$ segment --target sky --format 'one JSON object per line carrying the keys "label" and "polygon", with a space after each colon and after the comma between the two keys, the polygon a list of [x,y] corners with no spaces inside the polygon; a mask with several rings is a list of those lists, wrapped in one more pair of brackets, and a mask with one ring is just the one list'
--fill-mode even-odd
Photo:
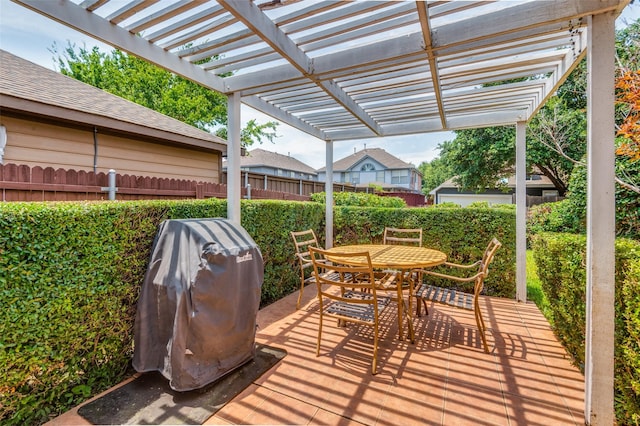
{"label": "sky", "polygon": [[[111,47],[29,10],[8,0],[0,0],[0,48],[13,54],[45,67],[56,70],[54,58],[51,48],[55,43],[61,50],[69,43],[90,48],[96,45],[106,52],[111,51]],[[381,148],[404,161],[418,166],[422,162],[434,160],[439,154],[438,145],[454,138],[454,132],[437,132],[423,134],[334,142],[334,162],[364,148]],[[273,143],[267,141],[260,144],[254,144],[250,149],[259,148],[291,156],[316,169],[325,166],[325,142],[281,122],[277,129],[278,136]],[[618,27],[640,18],[640,1],[626,7],[616,23]],[[243,105],[241,112],[243,122],[254,119],[261,123],[274,119]]]}

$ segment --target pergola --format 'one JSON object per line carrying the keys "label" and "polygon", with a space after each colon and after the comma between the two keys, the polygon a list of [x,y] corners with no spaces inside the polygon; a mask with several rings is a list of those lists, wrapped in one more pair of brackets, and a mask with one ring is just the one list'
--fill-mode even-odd
{"label": "pergola", "polygon": [[[240,106],[241,102],[326,142],[327,177],[333,176],[333,144],[337,141],[503,125],[516,125],[516,158],[517,300],[526,299],[525,246],[525,125],[586,54],[588,61],[587,345],[585,421],[589,424],[613,424],[614,260],[615,213],[614,182],[614,20],[630,0],[443,1],[229,0],[12,0],[17,3],[86,34],[228,96],[228,218],[240,222]],[[327,178],[326,242],[331,247],[333,231],[332,182]]]}

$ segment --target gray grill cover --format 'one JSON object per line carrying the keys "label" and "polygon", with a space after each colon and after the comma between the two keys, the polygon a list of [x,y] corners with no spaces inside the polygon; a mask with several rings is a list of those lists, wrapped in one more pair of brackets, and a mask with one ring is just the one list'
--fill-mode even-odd
{"label": "gray grill cover", "polygon": [[261,253],[254,241],[242,227],[222,218],[211,219],[167,220],[162,223],[156,236],[149,265],[141,291],[135,323],[133,367],[139,372],[160,371],[170,382],[171,388],[180,392],[201,388],[252,359],[255,354],[255,331],[264,271]]}

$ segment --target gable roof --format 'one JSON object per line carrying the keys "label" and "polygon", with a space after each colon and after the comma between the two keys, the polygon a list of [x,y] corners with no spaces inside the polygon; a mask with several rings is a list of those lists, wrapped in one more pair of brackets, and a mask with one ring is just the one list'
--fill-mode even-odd
{"label": "gable roof", "polygon": [[[414,165],[407,163],[396,157],[390,154],[382,148],[366,148],[362,150],[334,162],[333,167],[334,172],[340,172],[349,170],[355,165],[361,162],[367,158],[369,158],[381,164],[388,169],[415,169]],[[321,168],[317,171],[325,171],[326,167]]]}
{"label": "gable roof", "polygon": [[226,142],[222,139],[190,125],[62,74],[28,61],[3,50],[0,50],[0,106],[4,113],[10,111],[48,118],[65,122],[98,127],[102,129],[137,135],[166,143],[189,146],[207,150],[226,151]]}
{"label": "gable roof", "polygon": [[241,157],[241,167],[258,167],[262,166],[294,171],[303,173],[317,175],[316,170],[297,159],[290,156],[276,153],[258,148],[247,152],[247,155]]}

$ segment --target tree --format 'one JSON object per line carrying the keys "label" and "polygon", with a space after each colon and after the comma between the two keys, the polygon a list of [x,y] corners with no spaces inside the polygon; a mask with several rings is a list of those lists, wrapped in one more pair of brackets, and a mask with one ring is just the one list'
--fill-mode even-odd
{"label": "tree", "polygon": [[618,146],[617,155],[626,156],[632,161],[640,161],[640,71],[640,19],[633,23],[617,33],[617,50],[618,72],[616,82],[617,116],[616,123],[619,137],[623,138]]}
{"label": "tree", "polygon": [[631,162],[640,160],[640,73],[636,70],[625,69],[617,79],[616,85],[617,93],[617,102],[623,106],[624,116],[618,130],[618,135],[623,138],[616,151],[618,155],[630,157]]}
{"label": "tree", "polygon": [[454,181],[464,189],[473,189],[479,191],[488,188],[499,187],[502,180],[512,174],[515,157],[515,149],[514,142],[516,130],[512,127],[488,127],[490,128],[470,129],[456,131],[456,139],[440,144],[440,157],[455,177]]}
{"label": "tree", "polygon": [[[61,73],[184,122],[205,131],[215,133],[226,138],[227,100],[224,95],[206,88],[136,57],[115,49],[107,54],[94,47],[90,50],[70,44],[60,53],[55,44],[51,49]],[[241,140],[244,147],[265,140],[272,141],[277,136],[275,132],[277,122],[258,123],[252,119],[242,131]]]}
{"label": "tree", "polygon": [[[575,164],[582,164],[579,160],[584,156],[586,149],[586,130],[587,126],[585,110],[570,108],[565,100],[559,96],[553,96],[530,122],[527,129],[527,162],[530,167],[534,167],[549,178],[561,195],[564,195],[568,188],[568,183]],[[574,99],[567,102],[575,102]]]}
{"label": "tree", "polygon": [[418,169],[423,176],[422,183],[422,190],[423,194],[428,195],[430,191],[431,191],[455,175],[453,173],[448,167],[446,163],[439,157],[429,162],[422,162],[418,167]]}
{"label": "tree", "polygon": [[[575,223],[579,223],[579,231],[585,232],[586,226],[587,184],[587,170],[585,165],[586,161],[583,161],[575,167],[570,180],[567,197],[563,202],[563,226],[573,227]],[[640,239],[640,198],[634,190],[623,185],[616,185],[615,191],[616,203],[616,235],[636,239]],[[630,162],[619,156],[617,156],[615,166],[617,175],[640,176],[640,161]]]}
{"label": "tree", "polygon": [[[256,142],[262,143],[264,139],[271,141],[277,136],[275,131],[276,129],[277,123],[273,122],[269,122],[262,124],[258,124],[255,119],[247,121],[245,128],[241,129],[241,142],[242,146],[249,146]],[[218,137],[225,139],[227,139],[227,127],[221,127],[215,132]]]}

